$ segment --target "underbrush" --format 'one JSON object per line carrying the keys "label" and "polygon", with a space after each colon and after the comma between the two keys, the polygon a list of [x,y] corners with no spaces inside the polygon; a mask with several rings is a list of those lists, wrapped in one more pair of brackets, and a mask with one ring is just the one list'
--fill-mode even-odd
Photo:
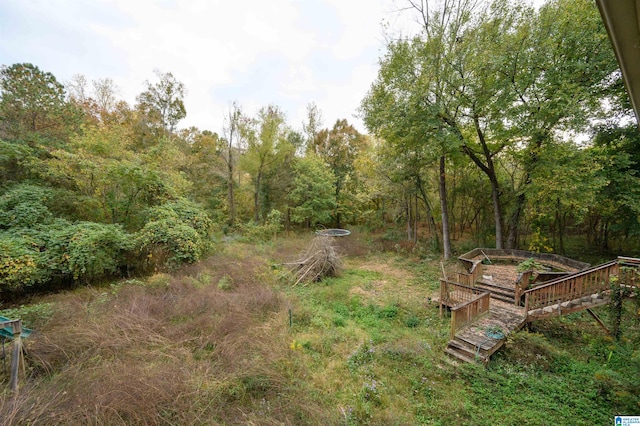
{"label": "underbrush", "polygon": [[[72,295],[62,295],[53,303],[53,314],[27,341],[26,361],[28,376],[15,397],[5,391],[0,397],[0,416],[5,424],[244,424],[248,423],[331,424],[331,420],[312,398],[313,390],[299,394],[307,385],[297,380],[304,375],[304,366],[289,358],[286,305],[280,293],[267,280],[269,267],[260,256],[248,255],[242,262],[222,255],[186,269],[176,276],[156,275],[145,281],[119,283],[107,289],[80,289]],[[216,284],[222,276],[233,280],[233,288],[221,289]]]}
{"label": "underbrush", "polygon": [[[11,312],[38,330],[27,339],[26,374],[18,394],[0,393],[0,414],[3,424],[231,424],[290,425],[525,424],[610,424],[614,414],[633,414],[639,407],[640,352],[637,347],[640,325],[636,302],[625,303],[622,340],[615,342],[586,314],[580,313],[534,323],[530,329],[510,336],[506,346],[493,356],[488,367],[454,364],[443,353],[449,337],[449,319],[439,317],[437,304],[430,302],[439,289],[440,262],[424,260],[418,253],[376,252],[355,233],[353,240],[341,240],[345,267],[340,276],[293,287],[284,264],[303,252],[314,235],[308,233],[254,245],[236,241],[225,245],[217,254],[172,274],[156,274],[145,280],[119,281],[105,287],[79,289],[72,293],[48,297]],[[608,322],[606,307],[597,311]]]}

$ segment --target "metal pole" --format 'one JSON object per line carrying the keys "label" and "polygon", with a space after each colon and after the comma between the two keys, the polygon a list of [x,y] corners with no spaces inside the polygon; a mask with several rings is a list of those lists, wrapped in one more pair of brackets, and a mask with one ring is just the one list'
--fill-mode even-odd
{"label": "metal pole", "polygon": [[21,318],[12,323],[13,341],[11,367],[10,390],[14,392],[18,390],[18,377],[20,360],[21,350]]}

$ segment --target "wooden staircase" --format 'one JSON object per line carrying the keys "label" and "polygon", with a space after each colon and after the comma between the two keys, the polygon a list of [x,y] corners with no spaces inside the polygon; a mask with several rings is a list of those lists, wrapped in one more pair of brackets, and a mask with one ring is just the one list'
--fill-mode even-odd
{"label": "wooden staircase", "polygon": [[522,328],[526,322],[527,316],[524,308],[505,303],[492,300],[488,315],[480,316],[467,326],[457,330],[448,343],[444,352],[458,361],[467,362],[475,362],[487,364],[492,354],[505,344],[506,338],[509,334]]}
{"label": "wooden staircase", "polygon": [[492,298],[504,302],[512,304],[516,303],[515,302],[515,289],[512,287],[508,287],[483,278],[475,282],[475,287],[480,289],[486,291],[490,292]]}
{"label": "wooden staircase", "polygon": [[[586,310],[597,319],[595,315],[590,309],[608,304],[611,298],[611,286],[619,282],[610,278],[624,273],[620,266],[640,268],[640,259],[621,257],[615,260],[560,277],[523,291],[522,287],[510,288],[485,278],[475,270],[468,277],[475,280],[475,285],[463,286],[449,282],[441,283],[441,294],[453,294],[453,289],[466,295],[466,301],[455,306],[450,304],[452,315],[452,325],[451,338],[445,350],[448,355],[459,361],[488,363],[490,356],[504,344],[509,333],[516,331],[529,322]],[[524,307],[518,306],[524,298]],[[634,280],[629,286],[637,286]],[[528,275],[525,282],[528,283]]]}

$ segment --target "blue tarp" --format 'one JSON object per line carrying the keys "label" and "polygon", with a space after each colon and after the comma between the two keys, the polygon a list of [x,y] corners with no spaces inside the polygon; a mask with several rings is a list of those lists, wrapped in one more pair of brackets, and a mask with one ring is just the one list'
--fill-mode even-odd
{"label": "blue tarp", "polygon": [[[9,338],[13,338],[13,334],[12,329],[10,326],[6,326],[8,327],[0,328],[0,336],[3,337]],[[28,337],[32,332],[32,330],[24,327],[23,326],[21,334],[21,337],[24,338]],[[11,321],[11,319],[1,316],[0,317],[0,322]]]}

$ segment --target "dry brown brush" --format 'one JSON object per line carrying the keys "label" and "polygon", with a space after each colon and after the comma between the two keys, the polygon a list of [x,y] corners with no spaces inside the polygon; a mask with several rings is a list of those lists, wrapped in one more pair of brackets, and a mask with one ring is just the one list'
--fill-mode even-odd
{"label": "dry brown brush", "polygon": [[294,278],[294,285],[319,281],[325,277],[330,277],[337,276],[342,268],[342,262],[341,257],[334,244],[332,237],[322,236],[317,236],[311,242],[306,251],[299,260],[286,264],[291,267]]}
{"label": "dry brown brush", "polygon": [[[29,377],[21,379],[19,393],[0,392],[0,417],[2,425],[39,424],[100,425],[221,424],[333,424],[335,420],[328,410],[304,392],[305,367],[293,357],[289,342],[286,306],[281,296],[265,279],[270,269],[260,257],[250,255],[241,260],[219,255],[192,267],[179,276],[156,277],[143,284],[125,284],[115,289],[83,289],[77,294],[61,297],[52,319],[29,339],[26,359]],[[224,277],[229,277],[233,287],[222,289],[216,284]]]}

